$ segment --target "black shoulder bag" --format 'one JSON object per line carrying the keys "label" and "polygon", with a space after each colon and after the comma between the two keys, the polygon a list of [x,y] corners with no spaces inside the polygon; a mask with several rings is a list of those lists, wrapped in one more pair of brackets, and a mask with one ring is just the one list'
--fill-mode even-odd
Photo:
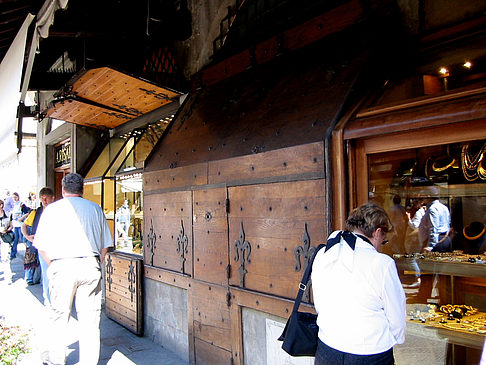
{"label": "black shoulder bag", "polygon": [[318,336],[317,315],[312,313],[298,311],[303,294],[306,289],[311,272],[314,259],[318,251],[326,245],[320,244],[315,250],[303,276],[302,280],[299,285],[299,290],[295,300],[292,312],[281,335],[277,340],[282,341],[282,349],[292,356],[315,356],[318,340]]}
{"label": "black shoulder bag", "polygon": [[[329,238],[326,245],[321,244],[316,248],[303,276],[302,280],[299,285],[299,290],[293,308],[292,313],[287,322],[283,332],[277,340],[282,341],[282,349],[292,356],[296,357],[301,356],[310,356],[314,357],[317,349],[318,337],[317,315],[310,313],[298,311],[303,294],[306,289],[309,278],[312,271],[312,266],[316,255],[321,248],[326,247],[326,252],[343,238],[352,249],[355,250],[356,236],[347,231],[340,231],[335,237]],[[362,238],[369,242],[366,238]]]}

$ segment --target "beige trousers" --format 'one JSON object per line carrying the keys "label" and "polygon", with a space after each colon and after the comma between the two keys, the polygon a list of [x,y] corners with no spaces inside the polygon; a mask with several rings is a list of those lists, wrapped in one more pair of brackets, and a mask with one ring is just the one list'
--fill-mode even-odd
{"label": "beige trousers", "polygon": [[56,260],[52,262],[48,269],[47,273],[49,280],[49,289],[51,301],[52,339],[49,349],[49,360],[55,364],[65,364],[67,341],[69,337],[68,324],[74,300],[78,322],[79,337],[79,364],[86,365],[97,365],[100,351],[100,322],[102,294],[101,289],[101,270],[98,258],[94,257],[85,258],[73,258]]}

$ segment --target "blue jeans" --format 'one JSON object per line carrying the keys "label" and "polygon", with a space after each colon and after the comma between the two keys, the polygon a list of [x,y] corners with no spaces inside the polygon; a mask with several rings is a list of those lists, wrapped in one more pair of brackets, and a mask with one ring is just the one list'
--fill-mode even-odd
{"label": "blue jeans", "polygon": [[17,246],[19,242],[22,243],[24,238],[20,227],[14,227],[14,239],[12,242],[12,246],[10,254],[10,258],[12,259],[16,257],[17,253]]}
{"label": "blue jeans", "polygon": [[41,273],[41,279],[43,291],[44,305],[48,306],[49,304],[50,306],[49,286],[49,282],[47,274],[48,265],[40,253],[39,254],[39,258]]}
{"label": "blue jeans", "polygon": [[319,340],[314,363],[316,365],[394,365],[393,348],[381,353],[370,355],[359,355],[342,352],[328,346]]}
{"label": "blue jeans", "polygon": [[40,283],[41,277],[41,269],[40,267],[37,267],[33,268],[25,269],[25,270],[24,278],[28,285],[34,285]]}

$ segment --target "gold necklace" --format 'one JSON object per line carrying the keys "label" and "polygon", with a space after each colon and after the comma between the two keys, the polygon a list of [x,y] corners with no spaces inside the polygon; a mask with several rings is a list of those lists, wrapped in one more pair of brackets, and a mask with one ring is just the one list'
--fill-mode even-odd
{"label": "gold necklace", "polygon": [[435,162],[432,164],[432,170],[436,172],[442,172],[453,166],[456,161],[453,157],[452,160],[449,164],[448,164],[442,167],[438,166],[437,165],[437,161],[433,161]]}
{"label": "gold necklace", "polygon": [[[480,179],[485,180],[486,180],[486,169],[482,167],[483,163],[482,163],[478,165],[477,172]],[[482,162],[486,161],[483,158]]]}
{"label": "gold necklace", "polygon": [[[485,150],[486,152],[486,144],[481,148],[475,156],[472,157],[469,153],[468,148],[469,150],[469,145],[465,145],[462,147],[461,156],[462,168],[464,176],[467,180],[471,182],[476,180],[481,173],[486,180],[486,171],[482,167],[480,163],[482,162],[484,155]],[[483,179],[483,177],[480,178]]]}

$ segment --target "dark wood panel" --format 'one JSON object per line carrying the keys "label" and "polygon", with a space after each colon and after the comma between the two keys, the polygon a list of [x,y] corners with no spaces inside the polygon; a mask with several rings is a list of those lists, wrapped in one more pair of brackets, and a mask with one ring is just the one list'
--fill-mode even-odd
{"label": "dark wood panel", "polygon": [[145,194],[149,194],[154,191],[166,189],[186,187],[201,185],[207,184],[207,163],[202,163],[186,167],[173,168],[169,168],[169,166],[164,166],[163,170],[143,173],[143,188]]}
{"label": "dark wood panel", "polygon": [[280,149],[263,153],[210,162],[209,169],[208,180],[210,184],[214,184],[231,181],[269,177],[315,173],[319,173],[323,178],[324,174],[324,142],[316,142],[316,143]]}
{"label": "dark wood panel", "polygon": [[145,212],[144,225],[144,261],[145,264],[192,275],[192,193],[189,191],[176,192],[144,196],[144,208]]}
{"label": "dark wood panel", "polygon": [[129,289],[130,284],[128,280],[113,280],[112,284],[108,283],[107,284],[107,292],[113,293],[118,295],[124,298],[129,302],[132,302],[133,308],[136,309],[136,296],[131,293]]}
{"label": "dark wood panel", "polygon": [[[233,309],[236,306],[252,308],[266,313],[285,318],[289,317],[293,307],[295,297],[298,292],[298,283],[296,283],[294,289],[295,293],[292,299],[286,299],[266,294],[253,292],[245,289],[234,287],[230,287],[231,297],[231,303]],[[315,313],[313,304],[301,303],[300,311]]]}
{"label": "dark wood panel", "polygon": [[107,316],[116,322],[121,324],[125,327],[131,331],[135,333],[137,332],[137,323],[122,315],[122,314],[111,308],[108,307],[104,309],[107,315]]}
{"label": "dark wood panel", "polygon": [[228,230],[226,208],[226,188],[220,188],[216,189],[194,191],[193,212],[194,252],[194,276],[196,279],[223,285],[227,285],[228,281],[226,272],[228,263]]}
{"label": "dark wood panel", "polygon": [[455,100],[448,100],[444,102],[420,107],[412,108],[395,113],[391,112],[380,115],[355,120],[344,130],[344,139],[350,139],[368,137],[417,129],[435,127],[461,122],[486,118],[486,94],[480,94],[468,98]]}
{"label": "dark wood panel", "polygon": [[142,270],[142,259],[139,257],[134,257],[124,254],[119,254],[115,251],[107,254],[105,268],[105,308],[108,317],[119,323],[138,335],[143,335],[143,326],[142,279],[143,275]]}
{"label": "dark wood panel", "polygon": [[196,338],[195,343],[195,361],[196,365],[233,365],[231,352],[213,345],[213,344],[207,342]]}
{"label": "dark wood panel", "polygon": [[123,316],[136,324],[138,317],[136,310],[132,310],[121,304],[115,301],[113,301],[109,298],[107,298],[106,303],[105,301],[106,306],[110,307],[111,310]]}
{"label": "dark wood panel", "polygon": [[193,309],[194,337],[205,341],[213,345],[231,351],[231,325],[229,309],[227,302],[228,289],[226,288],[210,284],[205,284],[194,280],[192,287],[192,297]]}
{"label": "dark wood panel", "polygon": [[[331,39],[325,47],[312,48],[308,58],[301,54],[297,57],[281,58],[257,68],[253,68],[235,76],[197,92],[187,100],[173,122],[168,128],[167,133],[159,142],[146,162],[145,171],[155,171],[174,166],[182,167],[210,161],[217,161],[240,156],[246,156],[325,140],[350,92],[365,61],[365,57],[358,55],[362,50],[353,36],[340,41],[348,42],[350,54],[331,53],[324,51],[337,45]],[[345,62],[347,67],[341,67]]]}
{"label": "dark wood panel", "polygon": [[182,274],[174,272],[151,266],[145,265],[144,268],[144,277],[156,281],[161,282],[175,286],[184,289],[188,289],[190,285],[190,278]]}
{"label": "dark wood panel", "polygon": [[276,57],[281,53],[281,49],[290,50],[295,50],[318,40],[333,33],[338,32],[356,23],[363,16],[363,9],[359,1],[354,0],[348,2],[314,18],[297,27],[288,30],[279,35],[258,44],[253,55],[249,49],[219,63],[202,71],[201,74],[201,84],[207,87],[224,79],[245,71],[256,63],[259,64],[267,62]]}
{"label": "dark wood panel", "polygon": [[[312,248],[324,242],[327,235],[326,213],[325,180],[315,180],[229,188],[230,205],[229,224],[231,274],[230,284],[262,292],[291,298],[295,297],[296,287],[301,278],[303,271],[303,259],[301,254],[297,262],[294,251],[300,248],[305,252],[306,248],[304,241],[310,242]],[[237,251],[236,246],[241,245],[243,241],[248,242],[245,252]],[[295,271],[300,261],[300,270]],[[245,255],[247,259],[242,266]],[[241,274],[246,270],[246,275]]]}
{"label": "dark wood panel", "polygon": [[131,308],[129,309],[136,310],[137,308],[137,303],[136,301],[132,301],[131,298],[123,293],[118,292],[115,290],[107,290],[105,295],[106,297],[107,302],[109,301],[112,303],[116,303],[126,308]]}

